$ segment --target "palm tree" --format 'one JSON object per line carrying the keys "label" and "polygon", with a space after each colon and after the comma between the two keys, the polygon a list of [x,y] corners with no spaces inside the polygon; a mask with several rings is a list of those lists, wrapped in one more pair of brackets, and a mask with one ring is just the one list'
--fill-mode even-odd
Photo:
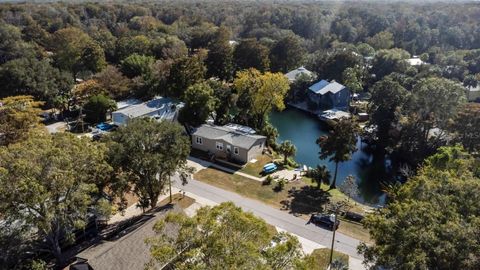
{"label": "palm tree", "polygon": [[322,183],[326,183],[328,184],[330,182],[331,174],[327,167],[325,165],[319,166],[321,165],[317,165],[317,169],[316,167],[311,174],[312,179],[317,185],[317,189],[320,189]]}
{"label": "palm tree", "polygon": [[329,158],[329,160],[335,162],[335,171],[333,180],[330,186],[330,189],[336,189],[336,181],[338,170],[338,163],[343,162],[350,160],[353,153],[357,150],[356,147],[358,129],[358,125],[353,120],[349,119],[342,119],[334,126],[332,131],[330,135],[321,137],[317,139],[317,143],[320,148],[319,157],[323,160]]}
{"label": "palm tree", "polygon": [[276,140],[279,134],[276,128],[274,127],[269,123],[267,123],[264,127],[261,132],[261,134],[267,137],[267,147],[271,147],[275,149],[274,145],[276,144]]}
{"label": "palm tree", "polygon": [[296,148],[295,145],[292,144],[291,141],[287,140],[281,143],[279,151],[284,155],[284,164],[287,164],[288,160],[288,157],[293,156],[294,156],[296,152]]}

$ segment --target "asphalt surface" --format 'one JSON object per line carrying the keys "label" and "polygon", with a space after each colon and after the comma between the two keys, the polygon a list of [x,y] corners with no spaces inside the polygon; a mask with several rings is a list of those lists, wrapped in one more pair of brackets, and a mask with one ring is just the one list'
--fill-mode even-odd
{"label": "asphalt surface", "polygon": [[[246,211],[250,211],[270,224],[329,248],[332,240],[332,231],[319,227],[313,224],[308,224],[302,219],[294,216],[285,211],[278,210],[261,202],[244,197],[235,193],[218,188],[195,180],[189,180],[188,184],[183,187],[177,179],[174,185],[178,188],[194,194],[212,201],[216,203],[220,203],[230,201],[239,206]],[[357,259],[364,259],[358,254],[356,249],[360,242],[359,240],[353,238],[337,232],[334,249]]]}

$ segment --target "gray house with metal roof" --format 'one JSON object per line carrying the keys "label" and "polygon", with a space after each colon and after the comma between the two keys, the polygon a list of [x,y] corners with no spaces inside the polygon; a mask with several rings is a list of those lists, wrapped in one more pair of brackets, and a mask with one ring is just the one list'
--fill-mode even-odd
{"label": "gray house with metal roof", "polygon": [[120,109],[112,113],[112,119],[113,123],[120,126],[125,124],[131,119],[141,117],[150,117],[159,120],[168,120],[172,121],[176,119],[179,110],[184,104],[180,102],[176,102],[169,98],[161,97],[156,98],[142,103],[132,102],[127,104]]}
{"label": "gray house with metal roof", "polygon": [[244,164],[262,154],[265,146],[266,138],[265,136],[256,135],[252,129],[243,126],[230,124],[223,126],[219,126],[207,124],[203,124],[192,132],[192,148],[211,153],[217,158]]}
{"label": "gray house with metal roof", "polygon": [[308,94],[309,102],[314,105],[318,108],[323,110],[336,109],[348,109],[351,95],[349,89],[345,86],[334,81],[329,82],[325,80],[322,80],[309,87]]}

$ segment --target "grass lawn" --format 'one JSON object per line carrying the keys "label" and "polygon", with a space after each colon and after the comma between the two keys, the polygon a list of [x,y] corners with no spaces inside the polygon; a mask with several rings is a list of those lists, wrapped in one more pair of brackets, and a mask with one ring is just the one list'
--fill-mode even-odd
{"label": "grass lawn", "polygon": [[[329,263],[330,253],[330,249],[326,248],[321,248],[323,249],[315,249],[312,253],[312,254],[308,256],[307,262],[308,262],[309,269],[314,270],[322,270],[327,269]],[[333,261],[338,260],[342,262],[345,266],[348,266],[348,255],[335,251],[333,253]]]}
{"label": "grass lawn", "polygon": [[[323,210],[323,205],[330,200],[332,201],[345,199],[345,195],[337,190],[333,190],[327,191],[328,187],[324,186],[319,190],[313,187],[308,178],[303,181],[290,182],[286,184],[282,191],[275,191],[274,188],[276,184],[274,181],[271,185],[263,185],[261,182],[249,179],[235,174],[231,174],[212,168],[208,168],[198,172],[194,175],[194,179],[210,184],[217,187],[237,193],[246,197],[258,200],[283,210],[288,210],[293,214],[308,220],[311,213],[320,212]],[[366,242],[370,242],[368,231],[365,230],[361,224],[350,222],[343,219],[338,231]]]}
{"label": "grass lawn", "polygon": [[[195,203],[195,199],[192,198],[187,196],[184,196],[179,193],[174,193],[176,194],[172,194],[172,204],[175,204],[179,206],[183,209],[187,208],[190,206],[194,203]],[[158,203],[157,202],[157,207],[161,207],[168,204],[170,201],[170,199],[168,197],[166,198]]]}
{"label": "grass lawn", "polygon": [[240,171],[247,174],[257,177],[263,177],[262,173],[263,167],[266,164],[272,162],[272,158],[266,155],[262,155],[256,158],[258,162],[252,163],[249,162],[244,168],[243,167]]}
{"label": "grass lawn", "polygon": [[194,179],[210,184],[223,189],[238,193],[246,197],[253,198],[280,208],[283,206],[281,201],[286,200],[288,196],[288,188],[293,186],[300,187],[305,185],[301,182],[287,184],[284,190],[277,192],[273,191],[273,185],[262,185],[261,182],[249,179],[235,174],[231,174],[212,168],[208,168],[198,172],[194,175]]}

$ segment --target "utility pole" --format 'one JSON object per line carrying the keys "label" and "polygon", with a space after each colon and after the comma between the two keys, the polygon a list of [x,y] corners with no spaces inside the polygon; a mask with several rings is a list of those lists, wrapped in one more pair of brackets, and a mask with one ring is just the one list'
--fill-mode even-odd
{"label": "utility pole", "polygon": [[348,202],[346,201],[338,201],[340,202],[331,203],[330,206],[334,213],[334,220],[333,229],[332,227],[333,232],[331,246],[329,261],[329,265],[328,269],[330,269],[331,265],[332,265],[334,248],[335,238],[337,228],[338,216],[338,215],[340,211],[345,209],[348,205]]}
{"label": "utility pole", "polygon": [[329,269],[332,263],[333,257],[333,255],[334,246],[336,231],[337,217],[338,213],[339,212],[335,211],[334,217],[334,224],[332,230],[333,228],[333,234],[332,238],[330,254],[329,261]]}
{"label": "utility pole", "polygon": [[171,180],[171,176],[168,177],[169,181],[169,199],[171,205],[172,202],[172,189]]}

